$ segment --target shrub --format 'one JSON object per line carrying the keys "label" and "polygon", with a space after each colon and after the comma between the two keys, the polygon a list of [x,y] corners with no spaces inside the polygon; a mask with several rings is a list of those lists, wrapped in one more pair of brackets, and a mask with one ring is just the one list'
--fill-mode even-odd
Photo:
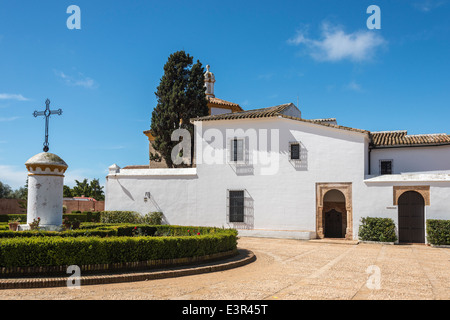
{"label": "shrub", "polygon": [[0,215],[0,222],[7,222],[11,220],[14,220],[19,219],[21,223],[22,222],[26,222],[27,220],[27,215],[25,214],[7,214],[5,215]]}
{"label": "shrub", "polygon": [[63,220],[67,220],[66,219],[70,222],[74,222],[76,220],[82,222],[87,222],[87,216],[86,214],[78,213],[73,213],[69,214],[64,214],[63,216]]}
{"label": "shrub", "polygon": [[[158,259],[168,259],[201,256],[221,252],[236,250],[237,231],[232,229],[220,229],[210,228],[215,230],[215,233],[191,237],[89,237],[82,236],[78,237],[70,236],[66,237],[58,236],[42,237],[36,236],[0,239],[0,267],[35,266],[76,265],[102,264],[143,261]],[[70,233],[81,232],[77,230]]]}
{"label": "shrub", "polygon": [[426,221],[427,233],[427,239],[429,243],[436,245],[450,245],[450,220],[443,220],[429,219]]}
{"label": "shrub", "polygon": [[142,217],[142,223],[152,225],[161,225],[162,223],[163,217],[163,213],[161,212],[151,212]]}
{"label": "shrub", "polygon": [[361,224],[359,228],[359,238],[364,241],[394,242],[398,239],[395,230],[395,224],[393,220],[389,218],[367,217],[361,219]]}
{"label": "shrub", "polygon": [[139,213],[132,211],[102,211],[100,214],[100,223],[140,223],[141,219],[141,215]]}
{"label": "shrub", "polygon": [[89,212],[84,212],[82,213],[86,214],[86,221],[89,222],[100,222],[100,212],[93,212],[87,211]]}

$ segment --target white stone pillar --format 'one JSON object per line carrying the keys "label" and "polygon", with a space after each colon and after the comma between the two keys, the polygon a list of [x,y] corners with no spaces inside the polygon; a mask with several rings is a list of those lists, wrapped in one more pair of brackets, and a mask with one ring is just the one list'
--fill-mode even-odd
{"label": "white stone pillar", "polygon": [[45,152],[36,155],[29,159],[25,164],[28,170],[28,193],[27,216],[27,226],[21,226],[22,230],[30,229],[28,223],[32,223],[34,219],[40,218],[40,228],[46,230],[58,230],[62,224],[63,189],[64,181],[64,174],[68,166],[60,157],[54,154]]}

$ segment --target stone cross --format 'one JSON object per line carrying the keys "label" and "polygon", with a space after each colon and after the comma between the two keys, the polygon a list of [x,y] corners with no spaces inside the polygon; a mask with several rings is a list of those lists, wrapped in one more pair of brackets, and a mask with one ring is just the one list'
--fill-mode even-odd
{"label": "stone cross", "polygon": [[55,114],[60,115],[62,114],[62,109],[54,110],[50,110],[50,101],[48,98],[45,103],[46,103],[46,107],[45,111],[34,111],[33,116],[36,117],[41,116],[45,116],[45,139],[43,151],[47,152],[49,151],[48,134],[49,119],[51,115]]}

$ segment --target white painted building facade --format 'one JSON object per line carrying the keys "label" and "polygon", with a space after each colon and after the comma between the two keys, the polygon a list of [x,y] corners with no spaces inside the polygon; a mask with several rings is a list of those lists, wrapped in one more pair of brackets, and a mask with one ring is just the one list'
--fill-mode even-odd
{"label": "white painted building facade", "polygon": [[192,120],[196,130],[196,167],[179,169],[152,169],[148,167],[120,168],[116,165],[111,166],[107,177],[105,210],[137,211],[143,214],[154,211],[162,211],[166,224],[232,227],[239,230],[240,235],[246,235],[306,239],[330,237],[335,238],[357,239],[360,221],[364,216],[393,218],[401,242],[426,242],[425,219],[450,219],[450,138],[447,134],[408,136],[405,131],[371,132],[337,125],[335,119],[304,120],[294,104],[286,104],[269,108],[231,113],[216,114]]}

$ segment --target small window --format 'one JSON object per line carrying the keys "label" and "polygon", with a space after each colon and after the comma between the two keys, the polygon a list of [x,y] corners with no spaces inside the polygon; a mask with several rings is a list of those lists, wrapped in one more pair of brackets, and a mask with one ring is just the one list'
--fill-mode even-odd
{"label": "small window", "polygon": [[290,160],[300,160],[300,144],[298,143],[290,143]]}
{"label": "small window", "polygon": [[231,159],[229,159],[233,162],[243,162],[244,160],[244,140],[242,139],[238,139],[234,138],[236,139],[231,140]]}
{"label": "small window", "polygon": [[380,171],[381,175],[392,174],[392,160],[380,160]]}
{"label": "small window", "polygon": [[240,190],[241,191],[229,191],[229,218],[230,222],[244,222],[244,191]]}

